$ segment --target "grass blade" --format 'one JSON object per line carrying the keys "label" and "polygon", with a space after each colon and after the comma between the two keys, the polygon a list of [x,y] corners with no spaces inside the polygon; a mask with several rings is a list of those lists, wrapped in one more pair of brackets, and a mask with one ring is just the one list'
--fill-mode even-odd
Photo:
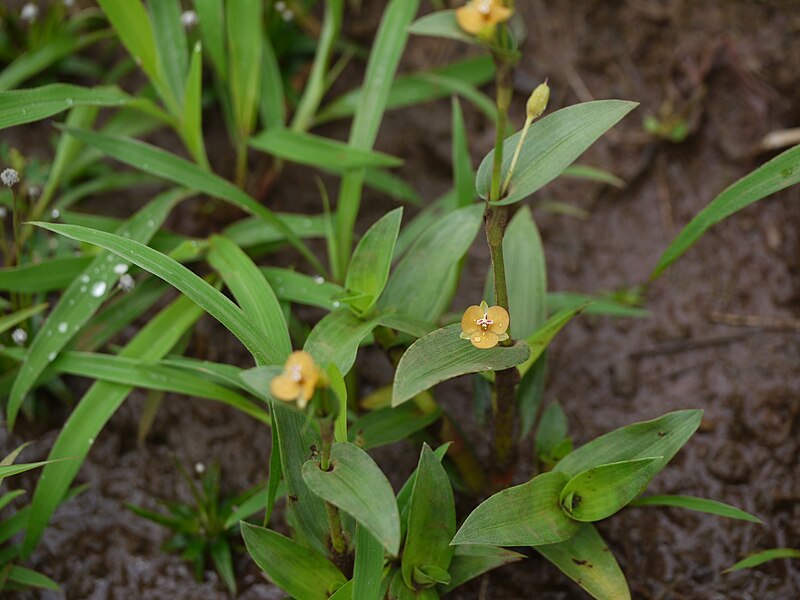
{"label": "grass blade", "polygon": [[650,277],[652,281],[697,242],[710,227],[750,205],[774,193],[800,182],[800,144],[782,153],[727,188],[689,222],[664,252]]}
{"label": "grass blade", "polygon": [[120,256],[162,279],[180,291],[196,303],[233,333],[247,348],[257,360],[269,364],[269,357],[277,353],[271,341],[263,338],[259,331],[234,303],[201,278],[179,263],[151,248],[133,240],[117,235],[77,226],[45,223],[36,223],[41,227],[83,242],[97,245]]}
{"label": "grass blade", "polygon": [[776,548],[755,553],[740,561],[722,572],[727,573],[755,567],[770,561],[780,559],[800,559],[800,550],[788,548]]}
{"label": "grass blade", "polygon": [[189,60],[187,48],[187,42],[185,29],[181,21],[181,8],[179,0],[148,0],[148,5],[159,62],[163,67],[164,76],[178,105],[182,105],[184,94]]}
{"label": "grass blade", "polygon": [[[74,457],[78,459],[46,466],[36,488],[31,505],[32,509],[20,555],[26,559],[34,550],[52,515],[67,491],[98,434],[133,389],[129,386],[106,382],[96,382],[83,397],[71,414],[61,431],[47,458],[52,459]],[[202,310],[186,298],[180,297],[150,321],[121,352],[118,356],[148,360],[158,360],[180,341],[184,334],[202,315]]]}
{"label": "grass blade", "polygon": [[225,23],[227,29],[228,51],[228,81],[230,88],[232,112],[239,139],[246,139],[255,127],[259,93],[261,88],[261,73],[263,0],[238,0],[227,2]]}
{"label": "grass blade", "polygon": [[211,236],[211,250],[208,255],[209,263],[221,276],[241,307],[246,317],[261,330],[262,334],[271,341],[269,364],[283,364],[292,350],[291,342],[281,305],[264,275],[245,252],[230,240],[222,236]]}
{"label": "grass blade", "polygon": [[0,334],[10,329],[16,325],[26,320],[30,317],[39,313],[48,307],[48,303],[41,303],[41,304],[17,311],[11,314],[0,317]]}
{"label": "grass blade", "polygon": [[758,523],[763,523],[760,519],[740,509],[719,501],[688,496],[674,495],[653,495],[638,498],[631,503],[631,506],[661,506],[681,508],[728,518]]}
{"label": "grass blade", "polygon": [[[90,264],[79,278],[74,279],[50,314],[31,344],[29,352],[10,393],[7,409],[8,427],[12,429],[25,396],[41,373],[98,309],[120,276],[118,264],[127,265],[126,259],[116,260],[110,253],[101,253]],[[182,190],[174,190],[158,197],[152,201],[120,228],[120,232],[129,235],[131,244],[135,240],[148,241],[158,229],[176,202],[187,194]]]}
{"label": "grass blade", "polygon": [[233,184],[182,158],[140,141],[77,129],[68,129],[67,131],[85,143],[95,147],[117,160],[136,168],[191,189],[201,190],[208,195],[225,200],[271,225],[283,234],[286,240],[296,248],[321,274],[326,270],[311,251],[281,219]]}

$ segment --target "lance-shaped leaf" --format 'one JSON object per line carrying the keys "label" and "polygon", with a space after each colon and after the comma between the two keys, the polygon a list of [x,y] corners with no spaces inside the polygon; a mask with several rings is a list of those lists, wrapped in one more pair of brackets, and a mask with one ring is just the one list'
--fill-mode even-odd
{"label": "lance-shaped leaf", "polygon": [[89,88],[67,84],[52,84],[36,88],[0,92],[0,129],[16,126],[41,120],[77,106],[117,107],[130,106],[163,120],[166,118],[157,107],[145,99],[136,99],[113,86]]}
{"label": "lance-shaped leaf", "polygon": [[408,516],[408,532],[402,559],[402,578],[408,587],[416,589],[432,588],[436,582],[449,583],[448,569],[452,558],[453,548],[450,543],[456,527],[455,507],[452,489],[447,473],[429,446],[424,444],[421,453],[412,490]]}
{"label": "lance-shaped leaf", "polygon": [[[591,145],[633,109],[638,103],[618,100],[601,100],[574,105],[555,112],[533,123],[523,143],[518,162],[509,184],[507,195],[500,200],[498,204],[512,204],[529,196],[557,177]],[[488,198],[491,182],[494,150],[484,158],[479,168],[476,183],[477,192],[484,198]],[[504,141],[503,174],[501,181],[505,178],[521,134],[520,131]]]}
{"label": "lance-shaped leaf", "polygon": [[56,258],[37,264],[28,264],[16,267],[0,269],[0,290],[13,292],[30,293],[42,293],[65,288],[88,267],[94,258],[88,256],[69,256],[71,257]]}
{"label": "lance-shaped leaf", "polygon": [[755,553],[738,562],[723,572],[727,573],[755,567],[770,561],[780,559],[800,559],[800,549],[784,548],[774,548]]}
{"label": "lance-shaped leaf", "polygon": [[513,318],[510,324],[510,335],[515,338],[525,339],[532,335],[544,324],[547,317],[547,281],[544,251],[539,233],[529,207],[525,206],[516,213],[509,223],[503,241],[503,246],[508,285],[509,311]]}
{"label": "lance-shaped leaf", "polygon": [[758,523],[763,523],[760,519],[747,512],[725,503],[714,500],[689,496],[673,495],[652,495],[638,498],[631,502],[631,506],[643,507],[648,506],[660,506],[681,508],[728,518]]}
{"label": "lance-shaped leaf", "polygon": [[231,110],[239,137],[246,140],[255,126],[258,104],[258,97],[261,90],[263,19],[264,3],[260,0],[238,0],[225,3],[225,23],[227,31],[228,51],[228,66],[227,81],[230,90]]}
{"label": "lance-shaped leaf", "polygon": [[594,526],[583,522],[575,536],[563,542],[535,547],[535,549],[597,600],[630,600],[631,596],[626,579],[613,555]]}
{"label": "lance-shaped leaf", "polygon": [[570,517],[578,521],[587,522],[597,521],[609,517],[623,508],[642,492],[652,478],[663,466],[662,457],[650,457],[596,466],[583,472],[570,479],[561,492],[560,497],[561,506]]}
{"label": "lance-shaped leaf", "polygon": [[481,575],[500,566],[525,559],[525,555],[507,549],[494,546],[472,545],[456,546],[449,569],[451,580],[444,590],[448,592]]}
{"label": "lance-shaped leaf", "polygon": [[313,328],[303,348],[312,355],[316,363],[323,366],[334,363],[342,374],[348,373],[354,364],[360,343],[371,332],[375,325],[374,320],[364,320],[356,316],[348,309],[339,309],[327,315]]}
{"label": "lance-shaped leaf", "polygon": [[332,592],[347,581],[343,574],[322,554],[312,549],[305,547],[279,533],[242,521],[241,530],[248,552],[259,567],[276,585],[297,600],[328,600]]}
{"label": "lance-shaped leaf", "polygon": [[570,538],[578,531],[579,523],[568,517],[559,507],[559,495],[569,478],[562,473],[548,472],[540,475],[524,484],[506,489],[490,497],[476,508],[467,518],[452,541],[453,545],[474,544],[505,546],[524,546],[556,543]]}
{"label": "lance-shaped leaf", "polygon": [[[48,365],[92,316],[108,296],[111,289],[129,264],[127,257],[117,260],[111,253],[101,253],[85,269],[82,275],[71,283],[31,344],[29,352],[11,391],[7,407],[9,429],[13,428],[17,414],[25,396]],[[120,233],[129,235],[131,243],[146,242],[152,237],[177,201],[185,197],[185,192],[179,190],[166,193],[156,198],[120,227]]]}
{"label": "lance-shaped leaf", "polygon": [[320,262],[294,231],[275,214],[230,182],[178,156],[165,151],[157,147],[137,140],[79,129],[63,128],[69,133],[88,145],[96,148],[114,159],[146,172],[190,189],[201,190],[206,194],[226,201],[259,218],[282,233],[287,241],[291,244],[320,272],[325,272]]}
{"label": "lance-shaped leaf", "polygon": [[305,482],[316,495],[351,515],[359,523],[371,532],[381,543],[390,555],[396,556],[399,552],[400,540],[400,524],[398,508],[391,485],[386,477],[371,457],[352,443],[335,443],[331,451],[331,470],[322,471],[316,461],[310,460],[303,465],[302,474]]}
{"label": "lance-shaped leaf", "polygon": [[367,413],[354,422],[349,437],[360,447],[367,449],[393,443],[406,438],[412,434],[436,422],[442,414],[438,408],[431,410],[424,409],[413,402],[409,402],[397,407],[388,407]]}
{"label": "lance-shaped leaf", "polygon": [[398,365],[394,380],[392,404],[396,406],[438,383],[465,374],[508,369],[526,361],[530,355],[530,349],[523,341],[509,347],[498,346],[488,349],[475,348],[470,342],[459,337],[461,330],[460,324],[455,324],[435,331],[417,341],[405,352]]}
{"label": "lance-shaped leaf", "polygon": [[309,489],[302,474],[302,467],[312,454],[312,447],[321,448],[321,439],[315,423],[307,419],[303,413],[282,402],[272,400],[270,404],[273,421],[273,435],[278,435],[282,472],[287,484],[289,501],[288,505],[297,528],[296,533],[310,546],[323,553],[327,551],[326,540],[329,534],[328,524],[324,502]]}
{"label": "lance-shaped leaf", "polygon": [[222,324],[242,342],[257,360],[270,364],[270,357],[280,354],[274,349],[273,340],[267,340],[234,303],[204,280],[176,261],[161,253],[145,245],[121,236],[77,226],[42,223],[34,223],[37,225],[68,237],[99,246],[116,254],[162,279],[186,295]]}
{"label": "lance-shaped leaf", "polygon": [[395,268],[379,301],[379,307],[384,311],[391,309],[427,321],[435,321],[445,309],[445,303],[450,302],[451,294],[449,283],[453,270],[470,247],[481,225],[483,217],[483,206],[475,204],[446,214],[431,224],[414,243]]}
{"label": "lance-shaped leaf", "polygon": [[800,182],[800,144],[782,153],[727,188],[690,221],[662,255],[649,279],[655,279],[669,266],[679,258],[700,239],[710,227],[755,202],[763,198]]}
{"label": "lance-shaped leaf", "polygon": [[282,364],[291,352],[291,342],[283,311],[276,296],[264,275],[243,250],[228,238],[216,235],[210,239],[211,249],[208,255],[209,262],[214,269],[221,274],[225,283],[231,291],[245,314],[271,342],[272,354],[269,361],[274,364]]}
{"label": "lance-shaped leaf", "polygon": [[281,129],[269,129],[254,136],[250,141],[252,147],[276,157],[300,164],[308,165],[341,173],[347,169],[371,167],[398,167],[404,162],[398,158],[372,150],[353,147],[343,142],[308,133],[294,131],[286,128]]}
{"label": "lance-shaped leaf", "polygon": [[381,600],[385,594],[382,586],[384,561],[384,549],[381,543],[365,528],[357,523],[355,537],[355,559],[353,579],[353,597],[362,600]]}
{"label": "lance-shaped leaf", "polygon": [[360,314],[365,314],[376,303],[386,284],[403,213],[402,207],[387,213],[371,227],[360,240],[351,258],[345,283],[346,288],[353,297],[348,303]]}
{"label": "lance-shaped leaf", "polygon": [[659,465],[659,470],[665,466],[697,429],[702,418],[703,410],[682,410],[669,413],[659,418],[634,424],[620,428],[597,438],[570,453],[557,464],[554,470],[572,477],[590,468],[605,464],[657,456],[664,457],[655,463]]}

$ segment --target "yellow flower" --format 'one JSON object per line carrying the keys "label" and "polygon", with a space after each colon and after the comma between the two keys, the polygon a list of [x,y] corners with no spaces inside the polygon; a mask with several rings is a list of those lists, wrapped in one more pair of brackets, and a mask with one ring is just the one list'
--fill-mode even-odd
{"label": "yellow flower", "polygon": [[503,0],[469,0],[466,5],[456,10],[456,18],[459,25],[464,31],[472,35],[481,35],[491,31],[498,24],[506,21],[511,18],[513,11],[504,4]]}
{"label": "yellow flower", "polygon": [[282,374],[273,378],[270,385],[270,392],[272,396],[280,400],[288,402],[296,401],[300,409],[304,409],[314,394],[315,388],[320,378],[319,371],[311,355],[304,351],[295,351],[288,357]]}
{"label": "yellow flower", "polygon": [[489,307],[484,300],[480,305],[475,305],[468,307],[462,318],[461,325],[462,329],[461,338],[469,340],[477,348],[486,349],[494,347],[501,341],[508,339],[507,331],[509,326],[510,320],[508,312],[500,306]]}

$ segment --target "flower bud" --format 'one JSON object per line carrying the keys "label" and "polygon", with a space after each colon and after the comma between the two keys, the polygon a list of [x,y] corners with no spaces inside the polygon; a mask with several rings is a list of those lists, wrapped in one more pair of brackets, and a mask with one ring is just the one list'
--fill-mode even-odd
{"label": "flower bud", "polygon": [[535,88],[530,97],[527,103],[526,109],[527,111],[527,118],[532,120],[537,118],[546,110],[550,95],[550,89],[546,81]]}

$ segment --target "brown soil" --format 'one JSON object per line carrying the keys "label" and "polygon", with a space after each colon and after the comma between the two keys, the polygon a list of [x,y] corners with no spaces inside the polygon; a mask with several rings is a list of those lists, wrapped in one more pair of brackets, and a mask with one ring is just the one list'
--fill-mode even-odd
{"label": "brown soil", "polygon": [[[653,491],[710,497],[739,506],[763,518],[762,526],[671,510],[630,508],[599,526],[628,576],[635,599],[793,599],[800,595],[799,563],[781,560],[751,571],[726,576],[720,572],[750,551],[781,546],[800,547],[800,376],[800,341],[796,319],[800,316],[800,192],[795,188],[751,208],[716,228],[648,291],[647,304],[654,317],[638,320],[583,317],[565,330],[552,345],[547,398],[563,402],[577,444],[622,425],[680,408],[697,407],[706,410],[702,428],[651,486]],[[587,183],[558,182],[535,198],[569,203],[591,213],[585,221],[535,209],[546,247],[550,289],[588,292],[617,289],[643,281],[674,234],[720,190],[771,156],[757,151],[759,139],[771,131],[796,126],[799,120],[800,6],[793,2],[639,0],[622,3],[576,0],[518,2],[530,30],[518,76],[518,108],[533,85],[548,76],[554,92],[550,110],[579,101],[614,97],[637,100],[643,105],[581,160],[611,170],[630,182],[621,192]],[[135,393],[102,432],[79,477],[92,488],[59,510],[32,564],[62,584],[66,598],[227,598],[214,572],[200,585],[179,558],[158,552],[167,532],[128,513],[124,502],[152,505],[156,498],[187,498],[170,460],[172,452],[187,464],[217,460],[222,464],[225,488],[235,494],[265,477],[270,432],[228,409],[183,398],[169,398],[144,449],[134,443],[143,399]],[[391,113],[381,131],[378,148],[407,159],[402,171],[428,201],[449,187],[449,101]],[[586,596],[544,560],[535,558],[502,569],[451,594],[455,599],[578,599]],[[272,208],[318,212],[318,194],[306,171],[290,167],[268,198]],[[691,136],[680,144],[655,141],[642,133],[642,118],[658,112],[666,101],[691,122]],[[412,39],[403,69],[425,68],[463,56],[464,49],[451,42]],[[479,238],[472,249],[456,307],[475,301],[487,268],[486,244]],[[280,599],[285,595],[264,581],[246,555],[236,561],[242,599]],[[417,450],[403,442],[374,453],[396,485],[411,471]],[[198,336],[214,339],[208,359],[249,364],[236,343],[221,344],[221,328],[205,319]],[[442,387],[443,404],[471,423],[468,380]],[[475,164],[491,146],[492,128],[474,111],[467,109]],[[358,363],[367,388],[387,381],[387,364],[383,358],[367,351]],[[372,2],[349,26],[354,36],[371,35],[379,3]],[[362,229],[391,205],[384,197],[365,194]],[[776,327],[743,327],[718,312],[781,319]],[[61,423],[55,416],[36,446],[44,455]],[[478,446],[486,446],[485,432],[473,423],[466,430]],[[346,124],[331,124],[322,133],[345,138]],[[195,230],[186,211],[175,229]],[[346,82],[359,82],[361,73],[353,72]],[[0,444],[10,448],[20,437]]]}

